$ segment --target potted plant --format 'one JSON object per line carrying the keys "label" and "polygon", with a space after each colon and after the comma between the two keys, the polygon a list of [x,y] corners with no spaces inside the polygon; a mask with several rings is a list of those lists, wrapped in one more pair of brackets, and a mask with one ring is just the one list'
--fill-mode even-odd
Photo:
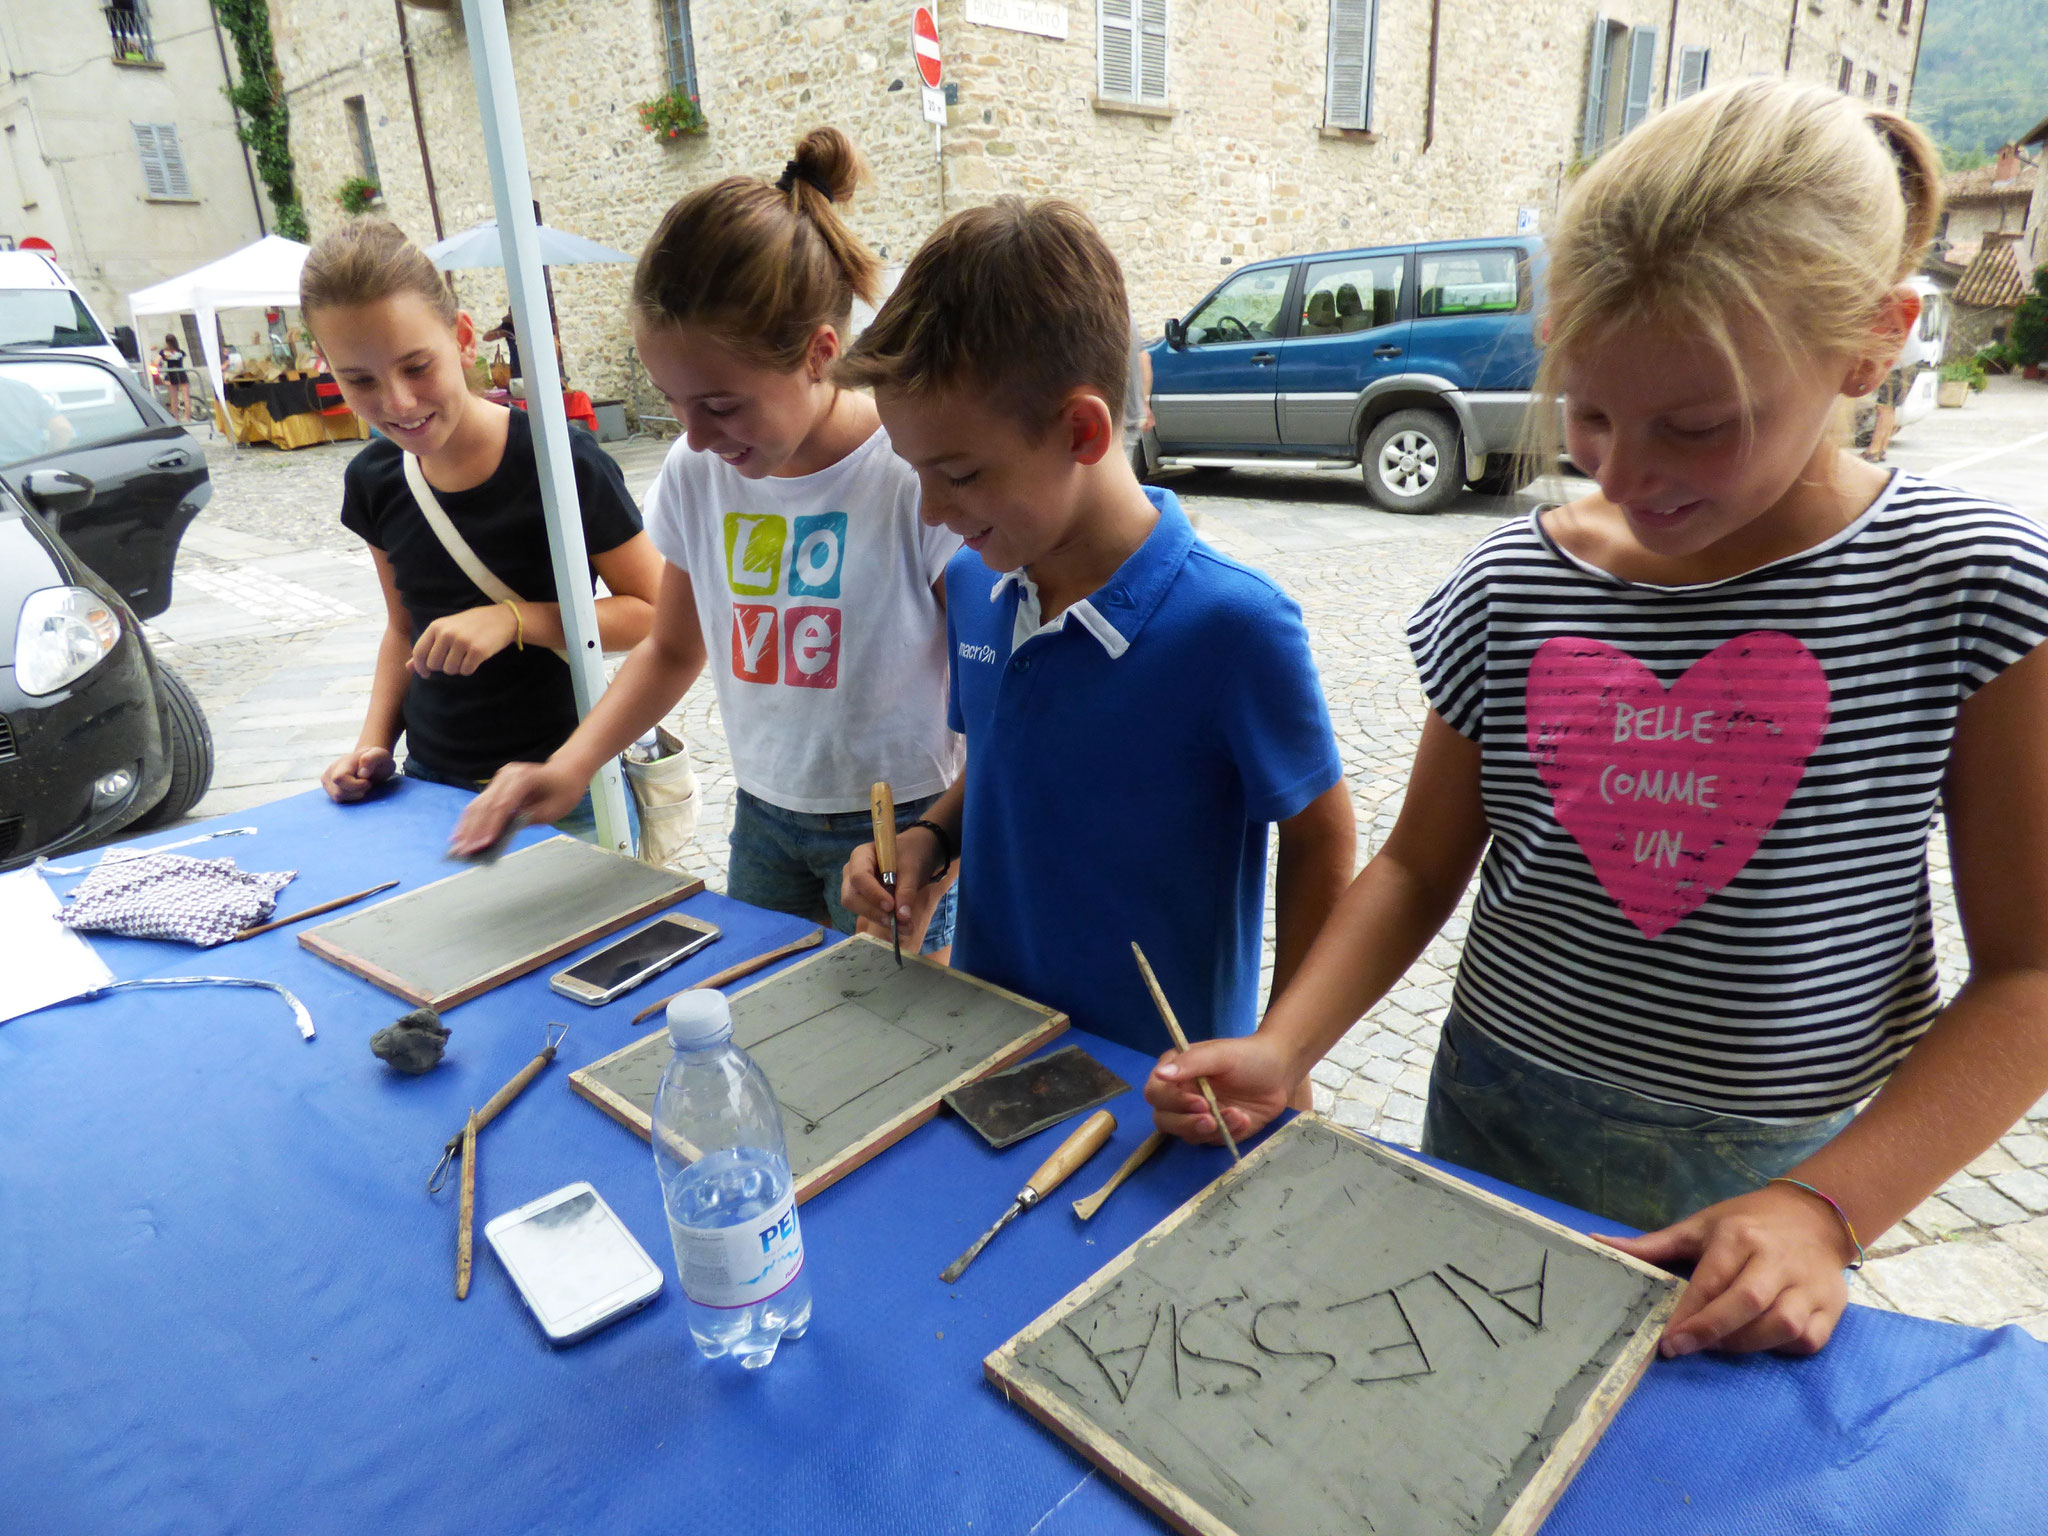
{"label": "potted plant", "polygon": [[2030,292],[2017,307],[2005,345],[2010,358],[2020,365],[2027,379],[2036,380],[2042,378],[2042,364],[2048,361],[2048,266],[2034,271]]}
{"label": "potted plant", "polygon": [[381,201],[381,192],[376,183],[361,175],[355,175],[345,180],[335,194],[336,203],[350,216],[359,216]]}
{"label": "potted plant", "polygon": [[709,126],[697,97],[678,87],[638,105],[637,110],[642,129],[666,140],[673,140],[686,134],[703,134]]}
{"label": "potted plant", "polygon": [[1942,408],[1960,408],[1965,405],[1972,390],[1973,381],[1981,381],[1984,377],[1981,365],[1973,358],[1958,360],[1942,365],[1939,371],[1938,404]]}

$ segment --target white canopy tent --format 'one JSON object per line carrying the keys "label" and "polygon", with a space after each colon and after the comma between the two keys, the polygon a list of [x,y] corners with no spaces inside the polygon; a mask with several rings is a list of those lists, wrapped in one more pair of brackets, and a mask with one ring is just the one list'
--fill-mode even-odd
{"label": "white canopy tent", "polygon": [[224,396],[217,313],[223,309],[279,307],[298,304],[300,275],[310,247],[277,235],[268,235],[251,245],[187,273],[127,296],[127,306],[138,337],[144,334],[139,323],[140,316],[190,312],[196,314],[200,339],[216,400]]}

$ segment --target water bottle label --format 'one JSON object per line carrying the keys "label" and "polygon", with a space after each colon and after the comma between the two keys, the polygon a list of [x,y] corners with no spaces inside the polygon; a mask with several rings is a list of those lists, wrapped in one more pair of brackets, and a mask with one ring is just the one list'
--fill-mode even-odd
{"label": "water bottle label", "polygon": [[709,1228],[674,1225],[683,1289],[692,1301],[711,1307],[739,1308],[761,1301],[783,1289],[802,1267],[802,1244],[793,1190],[773,1208],[755,1220],[731,1227]]}

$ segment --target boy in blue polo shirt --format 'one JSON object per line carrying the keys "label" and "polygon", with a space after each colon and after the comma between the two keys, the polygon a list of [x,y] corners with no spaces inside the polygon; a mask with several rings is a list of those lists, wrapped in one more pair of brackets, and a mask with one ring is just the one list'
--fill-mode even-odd
{"label": "boy in blue polo shirt", "polygon": [[[1268,579],[1200,543],[1171,492],[1141,487],[1119,446],[1129,349],[1125,289],[1115,260],[1087,218],[1068,204],[1006,199],[956,215],[917,253],[893,295],[839,367],[841,382],[871,386],[895,448],[920,474],[923,519],[961,534],[967,546],[945,570],[952,726],[967,736],[966,774],[898,841],[898,910],[908,928],[957,848],[961,872],[954,964],[1067,1013],[1077,1026],[1151,1054],[1169,1043],[1129,950],[1139,941],[1190,1036],[1250,1033],[1256,1024],[1268,824],[1278,823],[1276,990],[1300,961],[1353,871],[1354,824],[1332,731],[1298,606]],[[886,925],[891,910],[867,845],[848,862],[842,898],[851,910]]]}

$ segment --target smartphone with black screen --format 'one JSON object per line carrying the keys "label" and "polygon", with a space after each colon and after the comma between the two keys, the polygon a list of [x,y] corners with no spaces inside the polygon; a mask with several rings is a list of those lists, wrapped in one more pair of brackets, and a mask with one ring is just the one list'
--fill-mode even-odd
{"label": "smartphone with black screen", "polygon": [[645,928],[614,941],[585,959],[551,977],[549,986],[559,993],[594,1007],[604,1004],[661,973],[720,937],[722,931],[713,924],[680,915],[667,915]]}

